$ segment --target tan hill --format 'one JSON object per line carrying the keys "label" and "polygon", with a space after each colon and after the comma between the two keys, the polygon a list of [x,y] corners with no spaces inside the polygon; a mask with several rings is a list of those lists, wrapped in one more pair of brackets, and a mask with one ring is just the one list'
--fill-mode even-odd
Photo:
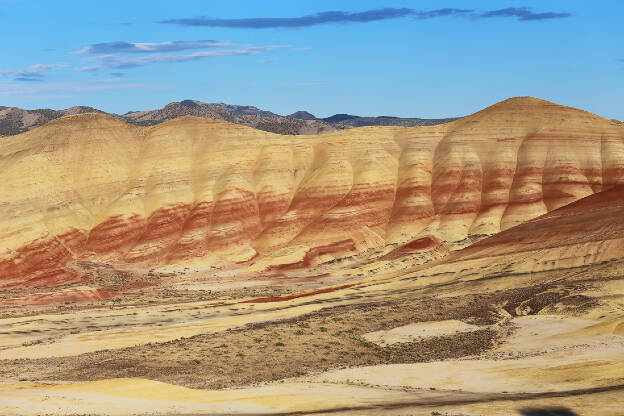
{"label": "tan hill", "polygon": [[[617,186],[587,197],[476,243],[449,256],[443,263],[447,264],[477,260],[494,264],[493,259],[499,264],[504,264],[505,273],[533,273],[554,270],[572,269],[590,264],[598,264],[620,259],[624,254],[624,186]],[[471,267],[474,273],[483,276],[482,273]],[[459,270],[464,266],[453,265]]]}
{"label": "tan hill", "polygon": [[624,405],[624,274],[624,126],[585,112],[528,97],[510,99],[453,123],[427,127],[364,127],[325,134],[293,137],[273,134],[219,120],[186,116],[143,128],[104,114],[67,116],[0,142],[0,329],[0,414],[245,414],[506,415],[521,411],[619,415]]}
{"label": "tan hill", "polygon": [[66,117],[0,143],[0,187],[4,200],[0,207],[0,286],[58,286],[84,280],[84,273],[74,265],[77,260],[138,265],[142,267],[197,268],[240,264],[254,271],[294,266],[302,262],[309,266],[360,253],[379,252],[430,235],[453,251],[585,197],[624,183],[624,128],[610,121],[579,110],[531,98],[513,98],[451,123],[423,128],[365,127],[323,135],[291,137],[273,134],[217,120],[183,117],[151,127],[136,127],[106,115],[89,114]]}
{"label": "tan hill", "polygon": [[[421,285],[449,283],[460,289],[475,293],[514,288],[531,287],[537,292],[535,296],[522,304],[510,304],[505,307],[509,313],[523,315],[539,313],[542,308],[550,306],[541,313],[553,313],[581,307],[589,298],[580,295],[582,289],[591,291],[603,285],[609,285],[622,277],[620,273],[624,259],[624,185],[619,185],[586,197],[475,243],[463,249],[450,254],[442,259],[416,269]],[[548,296],[558,292],[551,287],[544,289],[543,285],[551,285],[558,284],[559,290],[567,295],[574,294],[567,304],[565,298],[557,305],[549,305]],[[615,305],[619,303],[617,290],[613,293]],[[611,301],[604,299],[602,306],[610,305]]]}

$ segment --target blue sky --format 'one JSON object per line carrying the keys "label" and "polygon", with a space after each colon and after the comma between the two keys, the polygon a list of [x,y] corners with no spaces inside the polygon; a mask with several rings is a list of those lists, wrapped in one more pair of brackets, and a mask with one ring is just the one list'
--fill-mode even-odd
{"label": "blue sky", "polygon": [[111,112],[158,108],[169,102],[186,99],[254,105],[283,115],[305,109],[321,117],[340,112],[362,115],[390,115],[410,117],[440,117],[465,115],[512,96],[529,95],[584,109],[611,118],[624,119],[624,0],[571,1],[380,1],[148,1],[0,0],[0,105],[27,108],[64,108],[75,105],[87,105]]}

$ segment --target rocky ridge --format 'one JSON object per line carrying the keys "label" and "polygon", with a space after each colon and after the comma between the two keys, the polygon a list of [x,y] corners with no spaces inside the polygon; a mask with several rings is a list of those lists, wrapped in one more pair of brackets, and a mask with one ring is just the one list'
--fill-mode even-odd
{"label": "rocky ridge", "polygon": [[[323,119],[318,119],[310,113],[300,111],[287,116],[283,116],[251,106],[244,106],[221,103],[215,103],[209,104],[194,100],[185,100],[170,103],[161,109],[142,111],[132,111],[122,115],[110,114],[112,116],[129,123],[141,126],[148,126],[158,124],[181,116],[192,116],[222,120],[274,133],[290,135],[313,134],[321,134],[360,126],[379,125],[413,126],[438,124],[454,120],[455,119],[409,119],[389,117],[363,117],[351,116],[352,120],[345,120],[337,115]],[[91,107],[79,106],[61,110],[42,109],[30,110],[25,110],[14,107],[0,107],[0,137],[18,134],[29,130],[61,117],[74,114],[95,113],[106,113]]]}

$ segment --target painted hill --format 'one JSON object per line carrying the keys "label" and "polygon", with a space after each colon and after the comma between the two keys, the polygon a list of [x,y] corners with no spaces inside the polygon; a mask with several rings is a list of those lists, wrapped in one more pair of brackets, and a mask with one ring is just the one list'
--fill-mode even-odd
{"label": "painted hill", "polygon": [[541,284],[545,281],[559,281],[569,285],[576,281],[603,281],[601,267],[606,266],[616,270],[624,257],[624,185],[619,185],[586,197],[494,235],[453,253],[439,262],[424,267],[419,273],[423,276],[428,276],[438,284],[445,281],[460,285],[464,283],[476,291],[518,287]]}
{"label": "painted hill", "polygon": [[0,190],[5,199],[0,206],[0,287],[51,286],[80,282],[84,275],[74,266],[77,260],[164,268],[205,267],[241,264],[257,270],[313,265],[361,253],[379,252],[429,235],[452,251],[525,222],[577,200],[624,183],[624,128],[616,123],[579,110],[528,97],[512,98],[465,118],[446,124],[424,127],[366,127],[313,136],[292,137],[273,134],[218,120],[185,116],[150,127],[132,126],[108,115],[90,114],[65,117],[0,143]]}
{"label": "painted hill", "polygon": [[219,120],[186,116],[151,126],[136,126],[104,114],[72,115],[0,142],[0,325],[4,336],[0,338],[0,413],[5,414],[285,414],[302,413],[507,415],[510,411],[573,414],[620,414],[624,404],[624,279],[624,125],[579,110],[528,97],[508,99],[459,121],[428,127],[363,127],[324,134],[294,137],[274,134]]}

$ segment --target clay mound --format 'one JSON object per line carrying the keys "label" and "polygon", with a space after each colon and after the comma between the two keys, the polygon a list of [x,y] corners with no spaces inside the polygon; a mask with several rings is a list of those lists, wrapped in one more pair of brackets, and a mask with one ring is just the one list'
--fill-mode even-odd
{"label": "clay mound", "polygon": [[[612,240],[620,240],[624,235],[624,186],[618,186],[607,191],[601,192],[582,199],[501,233],[476,243],[455,254],[452,258],[464,260],[478,258],[508,255],[573,245],[603,245]],[[614,247],[616,258],[619,258],[624,251],[624,246],[621,246],[619,251]],[[585,251],[576,253],[577,257],[589,254]],[[600,255],[607,255],[604,249],[600,249]]]}
{"label": "clay mound", "polygon": [[600,265],[608,265],[624,259],[624,186],[619,186],[587,197],[476,243],[464,249],[451,254],[439,263],[431,266],[422,271],[423,275],[434,276],[439,281],[451,279],[455,281],[470,280],[483,283],[499,289],[538,283],[541,279],[562,278],[584,278],[584,273],[588,270],[592,279],[600,279]]}
{"label": "clay mound", "polygon": [[51,292],[44,292],[9,298],[0,300],[0,305],[4,307],[15,306],[44,306],[54,304],[84,302],[92,302],[112,297],[117,294],[112,291],[83,286],[60,289]]}
{"label": "clay mound", "polygon": [[441,241],[434,237],[430,236],[426,236],[414,240],[394,249],[380,258],[378,260],[393,260],[412,254],[422,254],[434,251],[438,256],[443,257],[450,253]]}
{"label": "clay mound", "polygon": [[[0,286],[59,286],[84,281],[86,277],[69,266],[78,259],[181,268],[189,265],[199,268],[237,263],[248,265],[261,264],[261,268],[304,267],[394,244],[401,246],[429,235],[453,251],[554,210],[586,196],[624,184],[624,128],[596,115],[526,97],[507,100],[466,118],[442,125],[410,128],[392,127],[365,127],[316,136],[282,136],[218,120],[184,116],[152,127],[134,127],[109,116],[94,114],[65,117],[21,135],[5,138],[0,146]],[[297,259],[284,253],[304,253]]]}

